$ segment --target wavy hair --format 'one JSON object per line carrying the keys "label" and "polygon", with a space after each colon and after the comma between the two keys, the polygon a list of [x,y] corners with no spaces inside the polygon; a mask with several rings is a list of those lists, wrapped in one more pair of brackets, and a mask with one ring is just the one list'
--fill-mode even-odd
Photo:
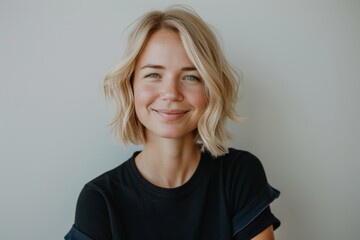
{"label": "wavy hair", "polygon": [[202,150],[206,149],[214,156],[225,154],[227,150],[225,143],[229,136],[225,128],[225,122],[227,118],[237,121],[239,118],[234,109],[237,98],[239,75],[231,66],[227,61],[222,51],[216,36],[209,26],[191,9],[187,7],[177,5],[169,7],[163,11],[152,11],[145,14],[136,21],[133,29],[128,36],[127,45],[122,59],[119,64],[109,71],[104,80],[104,89],[105,97],[109,100],[113,100],[115,104],[115,114],[112,122],[110,126],[115,138],[126,144],[130,143],[141,144],[145,142],[145,134],[144,127],[138,119],[135,112],[132,82],[136,62],[151,35],[158,30],[166,28],[176,31],[179,35],[189,58],[193,63],[199,72],[203,80],[208,104],[203,114],[199,120],[197,130],[197,139],[203,143]]}

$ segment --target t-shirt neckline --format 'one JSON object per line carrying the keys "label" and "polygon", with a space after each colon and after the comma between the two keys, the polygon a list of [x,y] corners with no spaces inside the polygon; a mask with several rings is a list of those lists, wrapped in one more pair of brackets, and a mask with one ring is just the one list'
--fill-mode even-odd
{"label": "t-shirt neckline", "polygon": [[182,185],[178,187],[172,188],[164,188],[153,184],[143,177],[135,163],[135,157],[142,151],[136,151],[130,159],[129,164],[130,162],[130,167],[139,184],[139,187],[141,187],[150,194],[156,195],[157,197],[164,198],[174,198],[182,196],[194,190],[204,175],[206,158],[205,156],[208,152],[201,152],[200,160],[197,167],[195,171],[188,181],[187,181]]}

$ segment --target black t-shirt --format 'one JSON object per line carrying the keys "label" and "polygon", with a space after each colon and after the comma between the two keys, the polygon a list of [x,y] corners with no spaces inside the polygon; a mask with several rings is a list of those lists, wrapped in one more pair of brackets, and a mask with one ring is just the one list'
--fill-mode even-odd
{"label": "black t-shirt", "polygon": [[192,177],[182,186],[169,189],[159,187],[152,184],[142,177],[135,164],[135,157],[139,152],[134,153],[131,158],[116,168],[98,177],[85,185],[79,196],[76,211],[75,224],[64,239],[71,240],[153,240],[174,240],[249,239],[257,235],[271,225],[276,229],[281,223],[270,211],[269,205],[280,193],[268,184],[263,167],[258,159],[248,152],[230,149],[228,154],[215,158],[207,152],[203,152],[198,166]]}

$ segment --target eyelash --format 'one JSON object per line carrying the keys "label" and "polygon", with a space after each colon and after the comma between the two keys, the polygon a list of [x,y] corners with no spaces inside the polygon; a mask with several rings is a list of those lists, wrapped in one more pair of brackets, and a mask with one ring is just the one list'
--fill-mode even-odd
{"label": "eyelash", "polygon": [[198,81],[202,80],[198,77],[193,75],[186,75],[186,77],[185,75],[183,79],[186,80],[190,80],[188,79],[186,78],[194,78],[190,81]]}
{"label": "eyelash", "polygon": [[[183,78],[183,80],[197,81],[201,81],[201,78],[198,77],[193,75],[185,75]],[[147,75],[146,74],[145,78],[159,78],[160,76],[159,74],[155,73],[151,73]],[[188,78],[192,78],[193,79],[188,79]]]}
{"label": "eyelash", "polygon": [[146,74],[145,78],[156,78],[160,77],[160,75],[156,73],[152,73],[147,75]]}

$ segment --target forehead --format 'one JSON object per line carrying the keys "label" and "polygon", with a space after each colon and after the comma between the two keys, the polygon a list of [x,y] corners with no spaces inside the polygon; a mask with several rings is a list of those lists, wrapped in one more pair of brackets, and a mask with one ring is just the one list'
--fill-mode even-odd
{"label": "forehead", "polygon": [[146,64],[177,65],[175,64],[193,66],[185,50],[184,46],[178,33],[171,29],[160,29],[155,32],[150,36],[143,49],[139,55],[136,63],[137,67],[140,65]]}

